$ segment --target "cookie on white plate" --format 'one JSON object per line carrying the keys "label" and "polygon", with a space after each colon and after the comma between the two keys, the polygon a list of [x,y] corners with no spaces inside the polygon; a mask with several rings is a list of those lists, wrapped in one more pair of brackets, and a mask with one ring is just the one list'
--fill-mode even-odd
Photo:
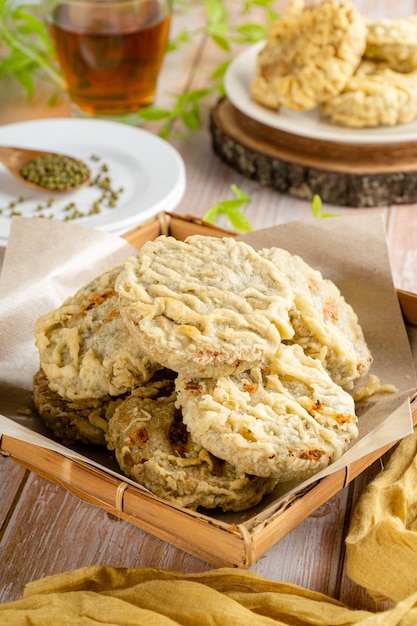
{"label": "cookie on white plate", "polygon": [[392,19],[385,18],[374,20],[368,20],[367,25],[366,49],[363,57],[379,62],[384,62],[392,69],[399,72],[411,72],[417,70],[417,15]]}
{"label": "cookie on white plate", "polygon": [[250,87],[252,98],[262,105],[277,111],[281,105],[294,110],[306,111],[314,108],[342,90],[347,81],[354,72],[360,61],[366,46],[366,29],[365,22],[353,3],[330,0],[307,4],[300,0],[291,0],[277,21],[271,26],[264,46],[257,56],[256,74],[253,79]]}
{"label": "cookie on white plate", "polygon": [[346,127],[359,128],[385,126],[392,126],[413,121],[417,118],[417,68],[409,72],[404,72],[393,70],[388,62],[376,62],[364,59],[340,93],[334,96],[322,105],[322,115],[333,123]]}

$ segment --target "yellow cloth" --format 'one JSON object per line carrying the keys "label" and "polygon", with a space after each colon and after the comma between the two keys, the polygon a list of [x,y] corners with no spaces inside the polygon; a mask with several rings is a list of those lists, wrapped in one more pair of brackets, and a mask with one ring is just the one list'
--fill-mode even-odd
{"label": "yellow cloth", "polygon": [[361,495],[352,515],[348,535],[346,539],[347,561],[347,574],[353,581],[366,588],[375,599],[388,598],[397,603],[417,591],[417,433],[415,429],[412,434],[401,441],[395,450],[385,468],[365,489]]}
{"label": "yellow cloth", "polygon": [[348,575],[377,599],[388,598],[397,603],[392,609],[376,613],[352,609],[327,596],[290,584],[267,580],[252,572],[230,568],[222,568],[199,574],[187,574],[152,568],[117,568],[101,566],[91,566],[38,580],[29,584],[21,600],[0,605],[0,625],[15,626],[97,626],[106,624],[116,626],[280,626],[351,626],[417,626],[417,430],[412,434],[401,441],[386,467],[363,492],[354,510],[346,542]]}
{"label": "yellow cloth", "polygon": [[375,614],[367,611],[354,610],[329,597],[294,585],[271,581],[249,571],[230,568],[223,568],[200,574],[181,574],[160,569],[144,568],[125,569],[100,566],[91,566],[58,575],[51,576],[29,584],[22,599],[15,602],[0,605],[0,624],[10,626],[101,626],[105,624],[116,626],[273,626],[281,625],[292,626],[314,625],[319,626],[415,626],[417,622],[417,593],[396,605],[393,609]]}

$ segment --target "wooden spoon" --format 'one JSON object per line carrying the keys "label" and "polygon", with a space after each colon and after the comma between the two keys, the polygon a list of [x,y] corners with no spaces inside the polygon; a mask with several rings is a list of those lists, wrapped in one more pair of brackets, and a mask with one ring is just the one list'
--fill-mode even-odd
{"label": "wooden spoon", "polygon": [[[4,164],[11,174],[23,184],[29,186],[38,190],[54,192],[72,192],[86,185],[90,182],[91,176],[88,166],[80,160],[70,156],[52,152],[17,147],[5,146],[0,146],[0,162]],[[37,169],[37,165],[36,160],[42,157],[48,157],[62,171],[62,179],[58,188],[56,178],[49,181],[44,178],[38,182],[32,176],[30,180],[23,175],[22,170],[26,165],[32,162],[32,169]],[[76,169],[81,168],[77,177],[73,176],[69,177],[66,170],[63,165],[65,160],[67,164],[69,159]]]}

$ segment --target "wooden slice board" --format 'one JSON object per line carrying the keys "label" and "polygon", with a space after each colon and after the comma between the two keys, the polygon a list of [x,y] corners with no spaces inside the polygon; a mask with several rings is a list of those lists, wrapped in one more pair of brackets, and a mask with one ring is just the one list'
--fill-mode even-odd
{"label": "wooden slice board", "polygon": [[226,98],[221,98],[212,111],[210,123],[213,150],[223,160],[244,175],[274,189],[302,199],[311,200],[316,193],[324,203],[354,207],[370,207],[417,202],[417,141],[397,144],[357,145],[317,140],[292,134],[261,124],[242,113]]}

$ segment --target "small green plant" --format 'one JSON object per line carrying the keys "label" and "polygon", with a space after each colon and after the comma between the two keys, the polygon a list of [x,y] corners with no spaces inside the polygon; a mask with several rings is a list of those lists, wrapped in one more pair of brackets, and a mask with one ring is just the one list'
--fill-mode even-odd
{"label": "small green plant", "polygon": [[194,131],[200,129],[200,102],[212,91],[209,89],[202,89],[187,92],[183,94],[172,94],[175,103],[171,109],[160,108],[153,106],[143,108],[138,115],[141,121],[156,122],[163,122],[158,134],[163,138],[167,139],[171,132],[171,128],[173,123],[176,119],[180,118],[184,126],[190,131]]}
{"label": "small green plant", "polygon": [[57,86],[57,95],[64,87],[64,82],[57,64],[54,50],[51,39],[41,15],[41,4],[16,5],[10,0],[0,0],[0,41],[7,54],[0,56],[0,80],[8,73],[23,86],[29,100],[33,97],[35,86],[34,76],[39,75]]}
{"label": "small green plant", "polygon": [[[178,120],[189,132],[201,128],[201,103],[209,96],[214,93],[224,94],[223,79],[226,70],[232,58],[232,44],[247,45],[259,41],[265,37],[270,23],[278,17],[273,7],[274,0],[246,0],[242,7],[243,20],[255,7],[266,15],[262,20],[252,21],[248,20],[236,26],[232,23],[224,0],[174,0],[174,11],[191,10],[197,1],[205,5],[206,23],[199,29],[183,31],[168,43],[168,53],[195,40],[196,35],[204,35],[225,52],[226,57],[211,73],[207,78],[207,89],[188,90],[181,94],[171,94],[173,105],[168,110],[152,106],[144,108],[139,113],[127,116],[126,121],[132,124],[141,124],[148,121],[161,123],[159,134],[166,139],[172,131],[174,121]],[[50,35],[42,17],[42,2],[37,2],[16,6],[12,0],[0,0],[0,39],[5,54],[0,55],[0,80],[6,73],[11,75],[25,88],[28,100],[33,97],[35,86],[34,76],[38,75],[56,85],[57,90],[51,104],[65,86],[57,61]]]}
{"label": "small green plant", "polygon": [[226,199],[219,202],[207,210],[203,217],[204,220],[211,223],[215,223],[218,217],[224,214],[229,220],[234,229],[239,232],[250,232],[252,227],[248,219],[241,210],[244,204],[252,200],[252,197],[243,192],[235,185],[231,185],[231,189],[237,198]]}
{"label": "small green plant", "polygon": [[322,201],[319,195],[315,195],[313,196],[312,205],[312,209],[313,217],[319,219],[323,218],[336,217],[341,215],[340,213],[336,213],[324,212],[322,209]]}

